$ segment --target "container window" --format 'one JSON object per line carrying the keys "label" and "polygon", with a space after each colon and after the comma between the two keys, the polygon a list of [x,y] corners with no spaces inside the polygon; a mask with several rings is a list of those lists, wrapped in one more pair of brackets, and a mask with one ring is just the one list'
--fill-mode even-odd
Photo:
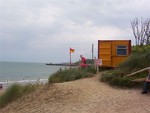
{"label": "container window", "polygon": [[117,55],[124,55],[122,56],[127,55],[127,46],[122,45],[120,46],[121,45],[117,46]]}

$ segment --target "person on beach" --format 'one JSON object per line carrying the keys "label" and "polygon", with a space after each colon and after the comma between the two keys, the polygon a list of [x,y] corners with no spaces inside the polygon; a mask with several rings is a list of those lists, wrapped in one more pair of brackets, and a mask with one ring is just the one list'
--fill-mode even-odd
{"label": "person on beach", "polygon": [[3,85],[1,83],[0,86],[0,90],[3,89]]}
{"label": "person on beach", "polygon": [[148,70],[148,76],[144,83],[143,92],[142,90],[141,94],[147,94],[148,88],[150,85],[150,67]]}
{"label": "person on beach", "polygon": [[84,58],[81,54],[80,56],[81,60],[81,63],[86,64],[86,61],[85,56]]}
{"label": "person on beach", "polygon": [[89,66],[90,65],[86,64],[86,58],[81,55],[80,54],[81,62],[79,66],[80,67],[85,68]]}

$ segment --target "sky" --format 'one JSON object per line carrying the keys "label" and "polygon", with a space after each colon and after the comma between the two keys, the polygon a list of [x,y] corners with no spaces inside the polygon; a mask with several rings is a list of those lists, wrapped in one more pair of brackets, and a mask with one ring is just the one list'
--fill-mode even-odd
{"label": "sky", "polygon": [[42,62],[46,63],[53,62],[51,63],[69,62],[70,57],[69,54],[69,47],[75,49],[75,52],[71,54],[72,58],[72,62],[78,61],[80,58],[80,53],[88,59],[91,59],[92,55],[92,44],[94,44],[94,57],[97,57],[98,40],[131,40],[134,46],[135,42],[131,27],[131,21],[136,18],[149,18],[150,6],[150,0],[0,0],[0,61],[8,61],[31,62]]}

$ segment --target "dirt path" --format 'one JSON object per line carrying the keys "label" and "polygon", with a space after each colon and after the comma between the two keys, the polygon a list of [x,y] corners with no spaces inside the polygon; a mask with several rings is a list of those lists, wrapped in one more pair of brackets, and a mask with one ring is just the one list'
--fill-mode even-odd
{"label": "dirt path", "polygon": [[51,85],[52,86],[43,86],[33,93],[25,96],[10,104],[4,108],[0,110],[0,113],[150,113],[150,108],[149,110],[150,102],[150,94],[146,95],[142,95],[140,94],[140,90],[134,90],[113,88],[109,86],[104,83],[99,82],[99,81],[98,77],[94,77],[92,78],[88,78],[75,81],[71,82],[60,83]]}

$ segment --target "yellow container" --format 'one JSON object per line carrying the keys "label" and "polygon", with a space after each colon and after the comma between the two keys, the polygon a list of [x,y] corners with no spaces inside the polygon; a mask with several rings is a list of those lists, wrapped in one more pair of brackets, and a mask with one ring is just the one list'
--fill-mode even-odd
{"label": "yellow container", "polygon": [[102,65],[99,66],[103,67],[116,67],[122,62],[130,55],[131,51],[131,40],[98,40],[98,59],[102,59]]}

